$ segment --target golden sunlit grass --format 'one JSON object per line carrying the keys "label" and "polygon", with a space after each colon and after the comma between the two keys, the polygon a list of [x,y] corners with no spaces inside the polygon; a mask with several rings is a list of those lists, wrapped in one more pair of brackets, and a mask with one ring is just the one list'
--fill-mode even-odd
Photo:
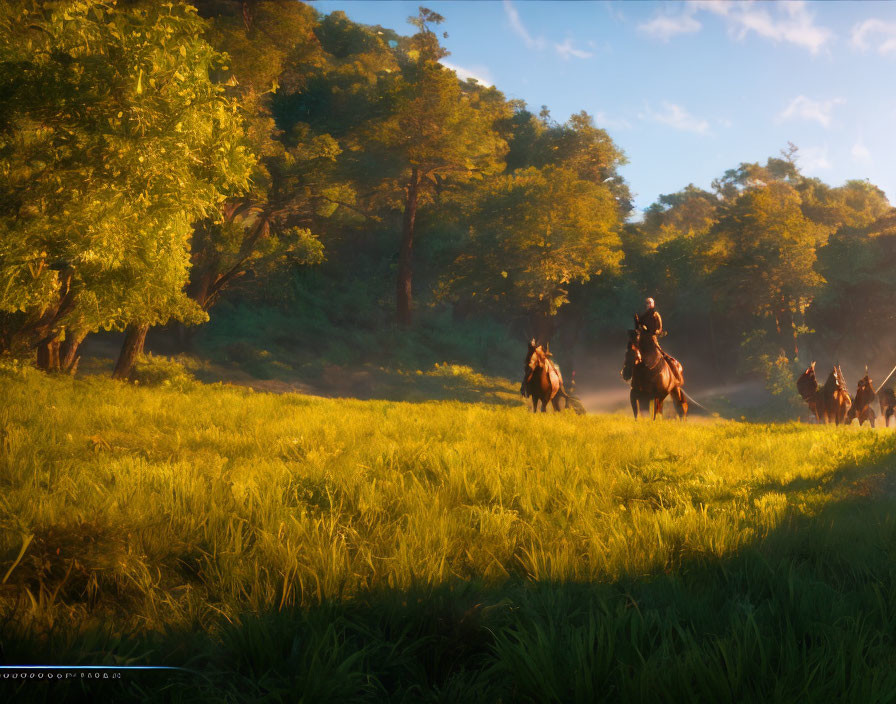
{"label": "golden sunlit grass", "polygon": [[[816,682],[815,694],[836,691],[834,675],[801,671],[801,652],[836,672],[838,652],[856,658],[839,681],[849,689],[860,671],[872,696],[886,680],[880,653],[890,653],[896,591],[891,551],[896,542],[889,506],[889,463],[896,445],[892,432],[805,426],[635,421],[625,416],[532,415],[522,408],[454,402],[407,403],[324,399],[181,381],[173,386],[148,388],[95,379],[52,378],[27,369],[0,372],[0,569],[7,660],[32,653],[46,660],[122,657],[127,643],[134,661],[185,664],[241,675],[262,695],[363,699],[465,691],[474,699],[590,700],[595,696],[641,699],[662,683],[674,694],[777,696],[773,680],[762,690],[761,677],[778,677],[781,697],[800,681]],[[389,671],[382,650],[403,640],[405,671]],[[191,694],[215,699],[234,679]],[[812,605],[816,627],[800,622],[806,604]],[[347,690],[325,684],[338,675]],[[817,627],[821,642],[807,641]]]}

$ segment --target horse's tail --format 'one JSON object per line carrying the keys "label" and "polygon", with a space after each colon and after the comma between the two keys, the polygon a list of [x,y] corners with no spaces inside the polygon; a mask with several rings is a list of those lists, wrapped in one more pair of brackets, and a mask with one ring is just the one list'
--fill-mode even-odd
{"label": "horse's tail", "polygon": [[561,383],[558,390],[558,393],[563,396],[566,401],[566,407],[572,407],[576,414],[580,415],[584,415],[586,412],[584,407],[580,400],[574,396],[568,394],[565,389],[563,384]]}

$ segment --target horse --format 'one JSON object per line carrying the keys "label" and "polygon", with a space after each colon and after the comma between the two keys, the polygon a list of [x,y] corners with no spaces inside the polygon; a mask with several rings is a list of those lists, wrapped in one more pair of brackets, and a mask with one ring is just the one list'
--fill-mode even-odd
{"label": "horse", "polygon": [[824,386],[819,388],[815,372],[815,360],[797,380],[797,390],[819,422],[826,423],[834,422],[838,425],[845,421],[847,412],[851,405],[851,401],[839,365],[834,365],[830,374]]}
{"label": "horse", "polygon": [[876,396],[872,382],[869,377],[867,367],[866,368],[865,376],[859,380],[855,397],[846,416],[845,424],[850,424],[854,418],[858,418],[861,427],[867,419],[873,429],[875,425],[875,414],[871,406]]}
{"label": "horse", "polygon": [[896,393],[893,388],[889,388],[880,389],[878,396],[881,414],[884,418],[885,422],[885,427],[889,427],[889,420],[896,412]]}
{"label": "horse", "polygon": [[[533,412],[537,412],[538,403],[541,402],[541,411],[545,413],[549,401],[555,411],[560,412],[560,398],[565,399],[564,407],[569,408],[571,398],[565,391],[561,374],[559,369],[550,358],[550,353],[533,339],[529,343],[525,365],[525,376],[521,389],[521,393],[532,398]],[[577,413],[581,411],[576,407]]]}
{"label": "horse", "polygon": [[624,366],[621,372],[623,380],[631,382],[630,400],[635,419],[639,417],[639,411],[646,414],[649,410],[649,404],[652,399],[654,403],[653,419],[662,414],[663,400],[671,394],[680,421],[687,418],[688,404],[683,389],[683,369],[678,361],[665,355],[660,348],[655,335],[650,334],[643,327],[636,325],[634,329],[629,331],[628,347],[626,352]]}
{"label": "horse", "polygon": [[815,360],[809,366],[797,380],[796,385],[798,393],[806,403],[810,412],[815,416],[818,422],[822,422],[822,414],[823,403],[821,399],[821,392],[818,385],[815,373]]}

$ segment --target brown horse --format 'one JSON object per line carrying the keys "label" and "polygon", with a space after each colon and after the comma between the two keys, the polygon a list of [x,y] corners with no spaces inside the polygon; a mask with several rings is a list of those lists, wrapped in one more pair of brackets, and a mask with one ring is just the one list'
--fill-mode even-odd
{"label": "brown horse", "polygon": [[844,421],[851,402],[839,365],[834,366],[824,386],[819,388],[815,372],[815,361],[804,372],[797,381],[797,390],[815,415],[818,422],[827,423],[834,422],[838,425]]}
{"label": "brown horse", "polygon": [[653,419],[662,414],[663,401],[668,395],[672,397],[679,419],[686,420],[688,405],[683,389],[683,370],[680,363],[662,352],[658,344],[655,336],[637,326],[629,332],[629,338],[622,375],[623,380],[631,382],[630,400],[635,418],[639,418],[639,412],[646,414],[649,410],[649,404],[652,399],[654,403]]}
{"label": "brown horse", "polygon": [[525,376],[521,389],[521,393],[532,398],[533,412],[537,412],[538,403],[541,402],[541,411],[545,413],[549,401],[555,411],[560,411],[560,398],[566,399],[565,407],[569,407],[569,397],[565,391],[559,368],[551,361],[549,352],[533,340],[529,344],[525,365]]}
{"label": "brown horse", "polygon": [[885,427],[889,427],[889,419],[896,414],[896,393],[893,388],[888,387],[880,390],[878,394],[881,414],[884,418],[885,422]]}
{"label": "brown horse", "polygon": [[858,418],[861,427],[867,419],[870,423],[873,429],[875,425],[875,414],[871,406],[876,396],[874,388],[866,367],[866,372],[864,377],[859,381],[855,398],[846,416],[845,424],[850,424],[854,418]]}

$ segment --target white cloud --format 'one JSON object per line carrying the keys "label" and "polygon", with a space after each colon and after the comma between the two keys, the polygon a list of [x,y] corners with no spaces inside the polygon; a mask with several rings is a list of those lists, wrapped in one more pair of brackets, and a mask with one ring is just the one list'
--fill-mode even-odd
{"label": "white cloud", "polygon": [[[524,24],[516,8],[510,0],[504,0],[503,4],[505,12],[511,27],[516,34],[521,37],[527,48],[540,51],[548,47],[548,42],[541,36],[533,37]],[[572,38],[567,38],[564,42],[551,44],[553,48],[561,58],[567,60],[571,57],[582,58],[591,58],[594,53],[574,48]]]}
{"label": "white cloud", "polygon": [[568,38],[561,44],[555,44],[554,46],[558,54],[563,58],[568,60],[572,56],[583,59],[592,57],[593,53],[581,50],[575,49],[572,44],[572,40]]}
{"label": "white cloud", "polygon": [[828,147],[826,144],[824,147],[811,147],[801,148],[797,154],[797,160],[803,172],[809,174],[831,169],[832,165],[829,158]]}
{"label": "white cloud", "polygon": [[799,94],[790,103],[778,117],[779,120],[797,119],[814,120],[826,128],[831,125],[831,114],[834,106],[846,102],[841,98],[825,101],[816,101]]}
{"label": "white cloud", "polygon": [[673,103],[664,101],[662,104],[663,112],[658,112],[652,111],[648,106],[646,113],[639,115],[644,119],[648,119],[663,124],[667,125],[677,130],[705,134],[709,132],[709,122],[704,119],[698,118],[689,114],[684,108]]}
{"label": "white cloud", "polygon": [[[829,29],[816,25],[806,2],[799,0],[769,4],[748,0],[733,2],[726,0],[690,0],[679,14],[658,13],[648,22],[639,26],[640,31],[665,40],[677,34],[698,32],[702,25],[695,15],[700,12],[707,12],[722,18],[732,35],[742,40],[751,32],[755,32],[758,36],[778,42],[791,43],[809,50],[813,54],[818,53],[834,35]],[[774,14],[768,9],[773,8]]]}
{"label": "white cloud", "polygon": [[480,66],[476,66],[471,69],[467,69],[441,60],[442,66],[454,71],[460,80],[475,79],[478,83],[491,88],[494,84],[487,69]]}
{"label": "white cloud", "polygon": [[[834,36],[832,30],[814,24],[814,17],[805,1],[799,0],[770,4],[755,2],[709,2],[705,0],[694,0],[695,5],[724,17],[731,32],[741,40],[751,31],[766,39],[794,44],[804,48],[815,54]],[[774,15],[769,12],[769,7],[774,7],[775,11]]]}
{"label": "white cloud", "polygon": [[870,46],[869,35],[879,35],[876,40],[880,42],[877,46],[877,52],[883,55],[896,51],[896,23],[888,22],[877,19],[869,19],[853,26],[851,42],[854,47],[866,51]]}
{"label": "white cloud", "polygon": [[860,137],[859,140],[852,146],[851,153],[854,161],[864,164],[870,164],[872,161],[872,157],[870,152]]}
{"label": "white cloud", "polygon": [[693,33],[698,31],[702,28],[702,24],[694,18],[692,12],[686,12],[678,15],[660,14],[655,15],[651,20],[638,26],[639,31],[662,40],[667,41],[672,37],[679,34]]}
{"label": "white cloud", "polygon": [[532,37],[526,28],[511,0],[504,0],[504,9],[513,30],[517,34],[522,38],[526,46],[531,49],[543,49],[546,45],[545,40],[541,37],[536,38]]}

